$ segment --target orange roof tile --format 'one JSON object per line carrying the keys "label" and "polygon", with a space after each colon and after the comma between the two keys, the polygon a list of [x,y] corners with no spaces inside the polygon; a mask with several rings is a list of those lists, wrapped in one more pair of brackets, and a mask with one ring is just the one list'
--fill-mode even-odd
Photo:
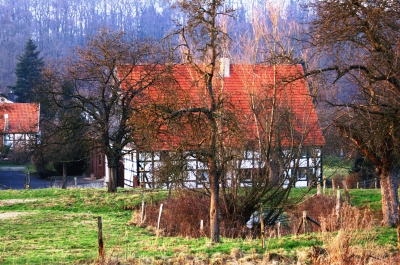
{"label": "orange roof tile", "polygon": [[[235,114],[240,123],[246,126],[247,130],[246,134],[249,139],[256,139],[259,132],[265,129],[265,121],[256,120],[253,109],[257,110],[259,116],[268,115],[271,109],[271,102],[275,101],[276,110],[275,130],[279,130],[282,145],[289,145],[293,142],[311,146],[321,146],[325,144],[324,138],[318,123],[318,119],[306,81],[302,76],[304,71],[301,65],[280,65],[276,66],[266,65],[252,65],[230,64],[230,75],[226,77],[219,76],[214,78],[213,91],[215,98],[224,103],[224,108]],[[203,79],[193,67],[181,64],[170,67],[171,78],[163,78],[149,87],[137,102],[145,104],[150,100],[159,104],[168,103],[180,109],[210,106],[209,98]],[[123,89],[127,91],[129,86],[139,81],[145,74],[144,68],[138,67],[132,71],[122,84]],[[184,133],[179,137],[179,133],[169,134],[165,132],[159,135],[164,144],[159,145],[164,149],[168,149],[166,142],[170,141],[176,145],[176,141],[183,141],[185,137]],[[120,67],[119,74],[122,80],[124,72],[124,67]],[[291,123],[290,128],[283,123]],[[173,88],[168,90],[168,86]]]}
{"label": "orange roof tile", "polygon": [[[0,106],[0,132],[5,133],[35,133],[39,132],[39,103],[2,103]],[[6,125],[6,119],[8,116],[8,125]]]}

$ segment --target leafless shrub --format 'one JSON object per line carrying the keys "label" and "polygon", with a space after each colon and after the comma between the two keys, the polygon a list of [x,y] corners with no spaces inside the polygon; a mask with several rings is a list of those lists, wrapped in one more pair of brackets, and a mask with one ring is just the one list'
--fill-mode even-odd
{"label": "leafless shrub", "polygon": [[[290,226],[293,233],[296,233],[302,218],[303,211],[307,211],[308,215],[315,220],[321,223],[322,220],[332,215],[334,208],[335,210],[336,198],[329,196],[316,195],[312,197],[299,204],[292,209],[288,211],[290,218],[290,222],[289,226]],[[321,228],[314,224],[310,223],[308,231],[311,232],[317,232],[321,231]],[[327,230],[331,231],[331,225]],[[326,225],[325,223],[320,225]]]}
{"label": "leafless shrub", "polygon": [[309,222],[308,232],[331,232],[341,230],[349,231],[353,230],[370,229],[377,224],[377,219],[374,214],[370,209],[366,208],[361,209],[350,205],[346,202],[342,203],[339,216],[336,215],[336,198],[332,196],[327,196],[317,195],[310,198],[298,205],[293,209],[289,211],[290,219],[290,225],[293,231],[297,232],[302,216],[303,211],[307,211],[308,216],[319,222],[320,227],[313,223]]}
{"label": "leafless shrub", "polygon": [[[162,212],[160,228],[163,230],[163,234],[169,236],[179,236],[196,238],[209,235],[209,224],[208,220],[209,214],[209,197],[203,194],[189,191],[180,191],[176,196],[163,202],[163,212]],[[221,208],[220,225],[221,236],[233,238],[238,237],[242,237],[245,232],[243,225],[236,221],[231,221],[225,214]],[[146,209],[146,224],[157,228],[159,213],[159,204],[157,205],[149,205]],[[138,218],[137,214],[133,214],[130,224],[138,223]],[[203,228],[200,230],[201,220],[203,220]]]}
{"label": "leafless shrub", "polygon": [[[196,238],[209,234],[208,216],[209,214],[209,197],[197,193],[180,191],[177,196],[170,199],[167,201],[161,203],[164,203],[160,228],[163,229],[165,235],[172,236],[188,236]],[[154,205],[147,206],[146,213],[147,224],[152,226],[157,227],[159,212],[159,205]],[[201,219],[204,224],[202,232],[200,229]]]}
{"label": "leafless shrub", "polygon": [[400,259],[399,254],[391,255],[391,250],[386,247],[376,245],[374,242],[374,233],[363,230],[362,232],[358,230],[345,230],[343,229],[338,232],[336,236],[330,233],[326,233],[323,238],[325,248],[321,248],[319,247],[313,248],[313,254],[311,260],[313,265],[331,264],[340,265],[362,265],[366,264],[371,265],[384,264],[388,265],[399,264]]}
{"label": "leafless shrub", "polygon": [[[342,203],[338,216],[335,210],[336,198],[329,196],[314,196],[296,207],[291,213],[292,220],[300,220],[302,211],[307,211],[309,216],[317,220],[321,224],[321,228],[313,224],[309,226],[309,231],[322,232],[323,247],[313,247],[302,260],[306,260],[316,265],[329,264],[345,265],[372,264],[381,264],[384,260],[388,264],[395,264],[396,257],[390,257],[386,254],[389,250],[383,250],[383,248],[374,244],[376,233],[374,228],[378,222],[374,214],[370,209],[353,207],[347,203]],[[293,222],[294,230],[297,223]],[[332,232],[338,231],[336,234]]]}
{"label": "leafless shrub", "polygon": [[15,164],[25,164],[28,162],[29,162],[30,155],[28,150],[27,150],[26,146],[22,145],[16,145],[13,149],[9,151],[7,157],[9,160],[11,162]]}

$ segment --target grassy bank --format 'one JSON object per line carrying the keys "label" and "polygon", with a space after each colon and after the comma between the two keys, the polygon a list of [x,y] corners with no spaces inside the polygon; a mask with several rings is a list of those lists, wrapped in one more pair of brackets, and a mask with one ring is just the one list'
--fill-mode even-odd
{"label": "grassy bank", "polygon": [[[190,260],[201,262],[195,264],[223,264],[219,262],[242,259],[246,261],[270,259],[274,254],[282,260],[293,261],[299,259],[299,253],[314,246],[322,247],[329,241],[329,237],[335,238],[337,234],[317,233],[313,234],[293,235],[277,238],[266,238],[266,249],[262,249],[260,239],[235,239],[223,238],[221,244],[211,244],[207,238],[194,239],[175,237],[165,237],[153,228],[129,225],[133,212],[127,209],[137,208],[141,205],[142,195],[141,190],[120,190],[112,195],[102,189],[44,189],[40,190],[14,190],[0,191],[0,264],[94,264],[97,259],[97,217],[101,216],[103,223],[103,235],[107,260],[117,260],[127,263],[135,261],[140,264],[174,264],[173,261]],[[363,245],[372,239],[377,248],[394,249],[397,243],[396,229],[378,227],[366,233],[366,237],[357,243]],[[354,204],[360,206],[367,205],[378,207],[380,199],[379,190],[351,190],[350,195]],[[154,202],[166,196],[166,190],[147,192],[145,198],[148,203]]]}
{"label": "grassy bank", "polygon": [[331,179],[340,176],[345,176],[345,177],[349,175],[349,172],[352,166],[352,161],[342,158],[334,156],[325,156],[323,159],[323,174],[327,179]]}

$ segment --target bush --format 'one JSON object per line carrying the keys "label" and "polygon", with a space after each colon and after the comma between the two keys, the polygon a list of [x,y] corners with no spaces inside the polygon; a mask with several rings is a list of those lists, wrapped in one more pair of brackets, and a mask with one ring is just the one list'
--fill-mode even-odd
{"label": "bush", "polygon": [[25,164],[29,162],[30,161],[30,157],[29,153],[23,145],[18,145],[11,149],[7,152],[7,156],[8,160],[14,164],[19,165]]}
{"label": "bush", "polygon": [[[163,201],[163,209],[160,227],[160,229],[164,235],[171,236],[179,236],[197,238],[204,236],[208,236],[210,232],[209,219],[209,212],[210,198],[204,194],[190,191],[180,190],[176,197]],[[234,238],[237,237],[243,237],[245,234],[245,226],[238,221],[234,221],[230,220],[229,215],[224,214],[224,210],[221,204],[220,207],[220,232],[221,236]],[[159,212],[159,204],[155,205],[151,205],[146,208],[146,225],[157,227]],[[203,221],[203,229],[200,231],[200,225],[202,219]]]}
{"label": "bush", "polygon": [[[316,196],[311,197],[303,202],[295,206],[289,213],[291,222],[292,232],[296,233],[300,222],[302,219],[302,215],[303,211],[307,211],[308,216],[321,223],[321,220],[326,217],[330,216],[334,213],[336,202],[336,198],[332,196],[314,195]],[[321,231],[321,228],[311,222],[310,221],[309,232],[317,232]]]}
{"label": "bush", "polygon": [[[209,197],[202,194],[188,191],[179,191],[177,196],[163,202],[163,209],[160,227],[165,235],[172,236],[187,236],[195,238],[201,237],[209,234],[209,206],[210,202]],[[146,224],[157,227],[159,212],[159,205],[152,204],[146,208]],[[203,219],[203,230],[200,232],[200,223]]]}

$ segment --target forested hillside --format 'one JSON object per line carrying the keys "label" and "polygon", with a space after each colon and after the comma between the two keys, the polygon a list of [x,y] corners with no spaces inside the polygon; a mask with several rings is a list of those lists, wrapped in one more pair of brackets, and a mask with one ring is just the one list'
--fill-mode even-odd
{"label": "forested hillside", "polygon": [[[9,92],[8,86],[15,86],[15,67],[18,62],[17,57],[23,53],[25,45],[30,37],[34,41],[45,60],[63,57],[69,54],[72,48],[78,45],[84,45],[87,37],[93,37],[100,27],[122,30],[127,34],[133,35],[137,38],[143,38],[150,37],[160,40],[174,28],[174,20],[184,20],[183,16],[174,9],[170,9],[173,1],[155,0],[116,0],[112,1],[102,0],[0,0],[0,92]],[[236,8],[236,18],[229,28],[232,38],[239,37],[239,32],[250,31],[252,22],[256,22],[252,17],[252,10],[260,10],[260,0],[231,0],[226,3]],[[293,2],[285,8],[292,15],[298,15],[300,9],[298,1],[289,1]],[[269,13],[266,9],[264,14]]]}
{"label": "forested hillside", "polygon": [[92,36],[102,27],[122,30],[128,34],[134,33],[138,38],[153,37],[159,39],[173,26],[173,12],[165,1],[149,1],[127,0],[110,1],[100,0],[70,0],[40,1],[18,0],[14,1],[4,0],[0,2],[0,65],[0,90],[4,91],[7,86],[13,85],[15,81],[14,70],[17,63],[17,56],[21,54],[28,38],[32,38],[45,59],[62,57],[69,54],[71,49],[78,45],[84,45],[86,37]]}

